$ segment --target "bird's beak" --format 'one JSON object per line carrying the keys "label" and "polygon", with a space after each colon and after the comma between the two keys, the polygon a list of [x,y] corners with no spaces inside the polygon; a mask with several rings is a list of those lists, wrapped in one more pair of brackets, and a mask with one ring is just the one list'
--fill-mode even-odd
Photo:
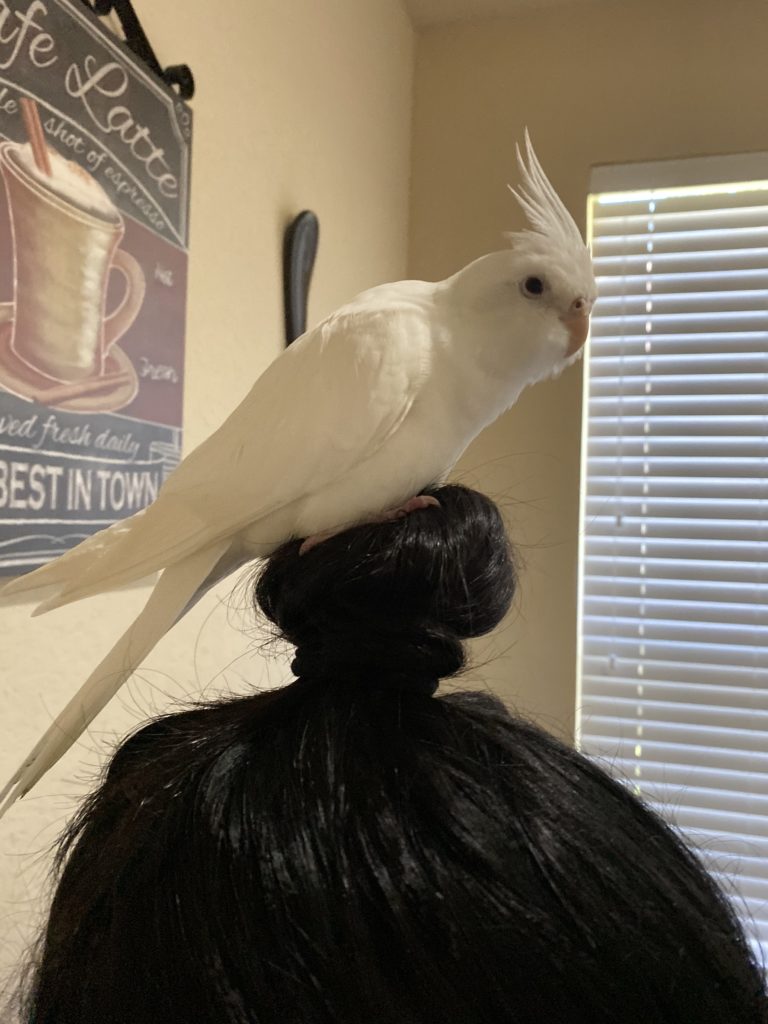
{"label": "bird's beak", "polygon": [[569,338],[565,357],[570,357],[577,353],[583,346],[587,339],[590,323],[591,304],[583,300],[576,300],[567,314],[560,317],[561,321],[568,330]]}

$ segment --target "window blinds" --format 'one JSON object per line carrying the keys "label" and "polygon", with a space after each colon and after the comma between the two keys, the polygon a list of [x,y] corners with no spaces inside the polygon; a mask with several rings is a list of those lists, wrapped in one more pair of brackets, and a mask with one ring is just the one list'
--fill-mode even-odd
{"label": "window blinds", "polygon": [[585,753],[607,759],[615,772],[683,832],[732,897],[760,958],[768,960],[768,156],[756,155],[595,170],[589,202],[590,233],[600,296],[593,315],[585,388],[579,616],[579,744]]}

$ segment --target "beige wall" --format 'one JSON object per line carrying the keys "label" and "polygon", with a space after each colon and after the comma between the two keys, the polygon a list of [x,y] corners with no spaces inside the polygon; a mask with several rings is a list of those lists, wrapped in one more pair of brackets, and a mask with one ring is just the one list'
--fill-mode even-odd
{"label": "beige wall", "polygon": [[[307,206],[318,212],[321,240],[309,316],[318,319],[366,286],[405,276],[414,33],[398,2],[386,0],[260,0],[259,4],[234,0],[167,0],[134,2],[157,53],[167,63],[188,62],[196,75],[195,120],[185,417],[187,451],[208,435],[243,396],[253,379],[281,349],[283,339],[280,257],[283,230],[289,218]],[[77,796],[92,781],[103,745],[176,697],[211,684],[211,692],[279,679],[288,674],[283,661],[268,667],[238,627],[248,627],[247,619],[227,610],[228,586],[208,598],[162,642],[134,681],[97,720],[90,734],[0,825],[0,970],[16,961],[34,920],[47,861],[43,852],[60,829]],[[149,591],[144,586],[63,608],[44,619],[29,619],[30,605],[0,609],[0,779],[5,780],[48,723],[144,603]]]}
{"label": "beige wall", "polygon": [[[406,265],[413,37],[398,0],[219,0],[214,9],[202,0],[135,1],[150,36],[164,62],[189,61],[197,76],[188,356],[185,416],[188,449],[212,431],[282,345],[279,252],[284,222],[300,208],[313,207],[321,218],[322,241],[310,312],[314,320],[366,285],[402,276]],[[511,20],[427,30],[418,38],[413,137],[410,274],[435,279],[501,243],[501,232],[522,225],[505,183],[514,179],[513,145],[527,122],[544,165],[565,201],[582,222],[589,166],[598,163],[765,148],[767,6],[760,0],[650,2],[624,1],[531,12]],[[479,648],[479,657],[499,656],[473,672],[555,731],[570,733],[575,695],[575,613],[580,369],[571,369],[558,381],[534,389],[468,452],[457,475],[492,492],[505,506],[526,562],[517,611],[505,629]],[[46,858],[39,857],[92,777],[103,743],[184,693],[278,681],[288,673],[283,663],[269,667],[237,629],[248,621],[227,608],[227,587],[212,595],[164,640],[135,681],[99,719],[90,735],[0,826],[0,963],[13,964],[34,920]],[[28,606],[0,609],[0,706],[3,710],[0,776],[3,780],[148,595],[144,586],[30,620]]]}
{"label": "beige wall", "polygon": [[[420,34],[417,47],[411,211],[410,274],[428,278],[442,277],[481,253],[502,247],[501,231],[522,227],[522,218],[505,185],[515,179],[514,145],[527,123],[540,158],[553,183],[583,228],[590,165],[768,148],[765,98],[768,94],[768,7],[762,0],[624,1],[527,12],[517,18],[434,28]],[[577,548],[582,375],[580,366],[524,395],[519,404],[471,447],[459,467],[460,475],[503,501],[525,561],[517,607],[505,629],[479,648],[478,679],[487,679],[496,690],[556,732],[572,734],[575,703]]]}

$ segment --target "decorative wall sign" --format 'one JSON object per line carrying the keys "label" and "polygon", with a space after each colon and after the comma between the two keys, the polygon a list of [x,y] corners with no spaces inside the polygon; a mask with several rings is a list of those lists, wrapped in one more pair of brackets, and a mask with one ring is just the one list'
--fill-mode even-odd
{"label": "decorative wall sign", "polygon": [[92,533],[148,505],[180,458],[186,289],[191,112],[178,96],[142,65],[123,43],[112,36],[80,0],[0,0],[0,574],[18,574],[51,559]]}

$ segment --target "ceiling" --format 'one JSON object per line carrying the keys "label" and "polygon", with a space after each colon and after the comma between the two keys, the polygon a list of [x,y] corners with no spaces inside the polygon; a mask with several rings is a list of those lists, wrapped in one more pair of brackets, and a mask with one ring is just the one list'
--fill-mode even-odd
{"label": "ceiling", "polygon": [[562,6],[571,6],[595,1],[593,0],[404,0],[406,8],[415,26],[420,27],[456,21],[495,17],[511,16],[524,11]]}

